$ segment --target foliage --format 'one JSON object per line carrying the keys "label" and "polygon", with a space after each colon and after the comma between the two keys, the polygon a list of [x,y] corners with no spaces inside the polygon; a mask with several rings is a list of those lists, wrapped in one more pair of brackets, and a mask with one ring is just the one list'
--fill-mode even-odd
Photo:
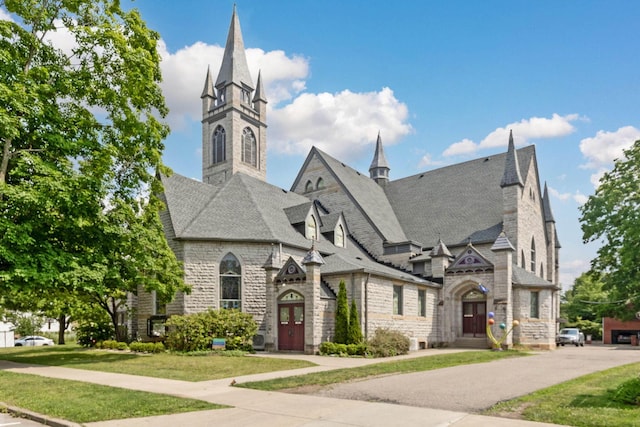
{"label": "foliage", "polygon": [[635,312],[640,311],[640,252],[638,248],[640,244],[640,139],[624,152],[624,158],[616,161],[613,170],[604,174],[596,191],[581,208],[581,219],[584,242],[601,241],[603,245],[598,249],[597,256],[592,262],[592,270],[602,273],[605,286],[612,301],[619,301],[614,308],[616,317],[625,320],[632,318]]}
{"label": "foliage", "polygon": [[[123,11],[118,0],[61,0],[57,2],[0,0],[0,5],[17,19],[0,19],[0,189],[0,295],[10,295],[20,293],[35,305],[42,301],[80,301],[98,305],[109,313],[115,326],[115,315],[127,292],[136,292],[140,289],[157,291],[162,301],[168,301],[177,291],[186,290],[179,265],[165,240],[158,216],[162,204],[156,195],[162,191],[157,172],[169,173],[162,163],[163,140],[170,129],[160,120],[168,113],[159,85],[161,78],[157,45],[160,35],[148,29],[136,10]],[[55,46],[52,41],[62,35],[70,40],[69,46]],[[64,306],[56,308],[63,315]]]}
{"label": "foliage", "polygon": [[633,405],[640,406],[640,376],[628,380],[619,385],[614,391],[613,398],[616,402]]}
{"label": "foliage", "polygon": [[342,279],[339,284],[339,291],[337,296],[335,318],[335,329],[334,342],[342,344],[348,344],[349,322],[349,309],[345,282]]}
{"label": "foliage", "polygon": [[36,314],[24,313],[13,311],[7,311],[5,314],[5,319],[15,327],[14,332],[17,336],[37,335],[39,331],[45,322],[45,318]]}
{"label": "foliage", "polygon": [[604,284],[601,278],[598,274],[590,273],[584,273],[576,279],[572,288],[568,290],[563,294],[560,308],[561,312],[561,316],[567,320],[568,325],[579,327],[586,330],[595,338],[600,338],[602,333],[600,330],[602,317],[607,315],[611,310],[611,305],[608,303],[609,299],[609,294],[604,288]]}
{"label": "foliage", "polygon": [[85,347],[91,347],[95,346],[97,342],[109,340],[113,339],[116,336],[111,322],[104,312],[99,311],[95,311],[91,313],[87,313],[86,317],[78,321],[75,330],[77,343]]}
{"label": "foliage", "polygon": [[322,343],[319,348],[320,355],[356,356],[367,356],[367,347],[365,343],[341,344],[327,341]]}
{"label": "foliage", "polygon": [[122,342],[114,340],[103,340],[105,341],[100,341],[96,342],[95,347],[98,349],[119,350],[123,351],[125,350],[129,350],[129,347],[126,342]]}
{"label": "foliage", "polygon": [[163,353],[165,350],[165,345],[161,342],[139,342],[135,341],[129,344],[129,349],[134,352],[145,353]]}
{"label": "foliage", "polygon": [[165,344],[171,350],[186,352],[204,350],[211,348],[213,338],[224,338],[226,342],[226,349],[233,350],[238,349],[252,351],[253,338],[257,332],[257,325],[252,315],[236,310],[221,309],[181,316],[175,315],[170,317],[166,324],[169,329]]}
{"label": "foliage", "polygon": [[375,332],[373,337],[368,341],[368,352],[374,357],[387,357],[405,354],[409,353],[410,343],[410,339],[401,333],[401,332],[383,328],[378,328]]}
{"label": "foliage", "polygon": [[347,341],[348,344],[358,344],[362,342],[363,336],[359,317],[356,303],[354,299],[352,299],[351,306],[349,312],[349,321]]}
{"label": "foliage", "polygon": [[584,320],[579,318],[574,321],[567,324],[567,327],[574,327],[579,328],[585,335],[591,335],[592,339],[597,340],[602,339],[602,322],[597,322],[588,320]]}

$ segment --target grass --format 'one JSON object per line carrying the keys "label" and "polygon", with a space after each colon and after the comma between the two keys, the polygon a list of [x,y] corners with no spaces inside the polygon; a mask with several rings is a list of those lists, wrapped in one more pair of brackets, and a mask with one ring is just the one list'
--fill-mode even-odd
{"label": "grass", "polygon": [[126,352],[93,350],[86,349],[76,345],[31,348],[19,347],[0,349],[0,359],[21,363],[64,367],[144,376],[197,382],[268,372],[301,368],[315,365],[308,361],[273,358],[253,357],[228,357],[217,355],[208,355],[192,356],[170,353],[147,355]]}
{"label": "grass", "polygon": [[584,427],[616,426],[621,427],[640,427],[640,406],[633,406],[616,403],[612,399],[613,390],[621,383],[640,374],[640,363],[633,363],[588,375],[532,393],[523,397],[500,403],[489,409],[484,414],[489,415],[524,419],[533,421]]}
{"label": "grass", "polygon": [[223,408],[227,406],[218,405],[199,400],[174,397],[168,395],[135,391],[74,381],[46,378],[42,376],[0,371],[0,400],[7,405],[18,407],[49,416],[77,423],[81,423],[179,413]]}
{"label": "grass", "polygon": [[236,386],[261,390],[273,391],[278,390],[291,389],[308,386],[321,386],[384,375],[417,372],[438,369],[466,364],[481,363],[511,357],[525,356],[526,353],[516,351],[492,352],[485,350],[435,355],[389,362],[383,362],[356,368],[340,369],[323,372],[256,382],[241,383]]}

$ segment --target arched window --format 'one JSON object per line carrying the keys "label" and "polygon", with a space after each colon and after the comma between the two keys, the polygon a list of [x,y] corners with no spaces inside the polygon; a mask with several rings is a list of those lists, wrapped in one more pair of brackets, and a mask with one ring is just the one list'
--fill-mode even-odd
{"label": "arched window", "polygon": [[221,105],[226,103],[226,89],[225,87],[221,87],[217,89],[217,92],[216,105]]}
{"label": "arched window", "polygon": [[253,132],[250,128],[246,127],[243,131],[242,140],[242,161],[255,167],[257,166],[257,145],[255,136]]}
{"label": "arched window", "polygon": [[225,129],[221,126],[217,126],[214,132],[213,137],[212,164],[220,163],[225,161],[226,141],[226,134]]}
{"label": "arched window", "polygon": [[521,260],[520,267],[524,269],[525,269],[525,255],[523,250],[521,250]]}
{"label": "arched window", "polygon": [[220,308],[225,309],[241,309],[241,265],[237,258],[229,252],[222,260],[220,264],[219,275],[219,292]]}
{"label": "arched window", "polygon": [[324,188],[324,182],[321,176],[317,181],[316,188],[318,190],[320,190]]}
{"label": "arched window", "polygon": [[540,266],[540,277],[543,278],[544,278],[544,266],[542,263]]}
{"label": "arched window", "polygon": [[305,186],[305,192],[309,192],[313,191],[313,185],[311,181],[309,180],[308,180]]}
{"label": "arched window", "polygon": [[536,259],[536,255],[535,240],[536,239],[532,238],[531,247],[531,258],[530,262],[531,270],[535,275]]}
{"label": "arched window", "polygon": [[316,240],[317,236],[317,224],[315,219],[313,215],[309,215],[306,222],[306,235],[307,239],[314,240]]}
{"label": "arched window", "polygon": [[340,223],[336,228],[334,238],[334,242],[335,246],[342,247],[344,247],[345,237],[344,229]]}

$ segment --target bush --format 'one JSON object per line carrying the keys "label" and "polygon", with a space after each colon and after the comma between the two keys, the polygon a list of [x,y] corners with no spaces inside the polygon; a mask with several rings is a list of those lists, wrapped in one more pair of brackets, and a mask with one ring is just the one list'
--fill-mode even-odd
{"label": "bush", "polygon": [[367,347],[365,343],[351,344],[345,344],[330,342],[322,342],[319,348],[320,355],[327,355],[350,356],[367,356]]}
{"label": "bush", "polygon": [[111,321],[107,318],[102,319],[99,318],[95,319],[85,320],[79,322],[75,329],[76,337],[77,344],[87,347],[91,347],[95,346],[97,342],[111,340],[115,335]]}
{"label": "bush", "polygon": [[143,353],[161,353],[165,351],[165,345],[161,342],[132,342],[129,346],[130,350],[134,352]]}
{"label": "bush", "polygon": [[640,405],[640,377],[637,377],[626,381],[618,386],[614,392],[613,400],[620,403],[632,405]]}
{"label": "bush", "polygon": [[172,316],[167,320],[168,332],[165,344],[170,350],[186,352],[210,350],[213,338],[225,338],[227,350],[238,350],[253,351],[253,338],[258,329],[252,315],[235,310],[209,310],[205,312],[181,316]]}
{"label": "bush", "polygon": [[410,343],[410,339],[399,332],[387,329],[380,328],[376,330],[374,336],[369,341],[367,346],[370,354],[374,357],[387,357],[405,354],[409,353]]}

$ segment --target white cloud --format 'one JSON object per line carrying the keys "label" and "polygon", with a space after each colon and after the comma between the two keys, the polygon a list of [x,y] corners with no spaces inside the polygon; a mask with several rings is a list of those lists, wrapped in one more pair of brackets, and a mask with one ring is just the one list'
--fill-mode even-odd
{"label": "white cloud", "polygon": [[631,147],[636,140],[640,139],[640,130],[632,126],[624,126],[613,132],[600,131],[593,137],[583,139],[580,143],[580,150],[588,162],[580,166],[585,169],[592,169],[596,171],[591,177],[591,183],[596,187],[598,186],[600,179],[604,173],[611,169],[615,159],[622,159],[624,155],[623,151]]}
{"label": "white cloud", "polygon": [[405,104],[396,99],[392,90],[386,87],[377,92],[357,93],[346,90],[336,94],[324,93],[317,94],[303,93],[281,109],[275,109],[270,112],[269,142],[271,149],[284,153],[305,154],[312,146],[316,146],[332,155],[348,161],[355,159],[373,144],[379,131],[384,144],[388,146],[396,142],[403,136],[412,132],[411,125],[407,123],[408,109]]}
{"label": "white cloud", "polygon": [[588,197],[578,191],[574,193],[561,193],[557,190],[551,187],[548,187],[549,194],[553,197],[561,201],[572,200],[576,202],[581,205],[587,202]]}
{"label": "white cloud", "polygon": [[[198,42],[180,49],[174,53],[169,52],[162,39],[157,47],[162,58],[161,65],[163,80],[161,85],[170,113],[168,119],[171,126],[180,129],[188,122],[199,122],[201,118],[201,106],[199,99],[204,85],[207,67],[210,67],[213,79],[217,77],[225,47]],[[265,52],[261,49],[246,49],[247,60],[254,84],[257,83],[258,71],[261,71],[263,83],[270,108],[285,100],[288,100],[305,89],[305,79],[309,73],[308,59],[299,56],[287,57],[282,50]]]}
{"label": "white cloud", "polygon": [[554,113],[551,118],[538,117],[534,117],[509,124],[490,133],[481,141],[477,143],[469,139],[464,139],[451,145],[443,152],[443,156],[466,155],[472,154],[480,150],[484,149],[507,146],[509,138],[509,133],[512,129],[514,137],[514,144],[519,145],[525,144],[532,139],[545,139],[558,137],[567,135],[575,131],[575,127],[570,123],[580,118],[577,114],[571,114],[563,116]]}
{"label": "white cloud", "polygon": [[14,22],[14,20],[9,13],[5,10],[1,8],[0,9],[0,20],[2,20]]}

